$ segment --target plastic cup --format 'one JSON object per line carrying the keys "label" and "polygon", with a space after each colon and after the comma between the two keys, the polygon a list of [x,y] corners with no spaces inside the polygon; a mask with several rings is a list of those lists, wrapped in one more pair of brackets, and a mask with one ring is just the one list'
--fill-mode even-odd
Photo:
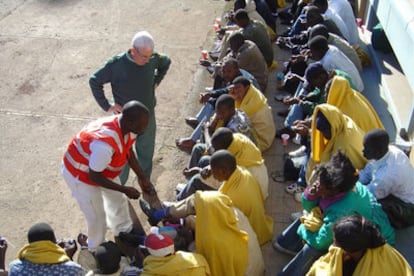
{"label": "plastic cup", "polygon": [[282,143],[284,146],[288,145],[288,141],[290,137],[290,135],[286,133],[285,133],[281,135]]}
{"label": "plastic cup", "polygon": [[214,31],[218,31],[220,27],[220,25],[216,23],[215,23],[213,27],[214,27]]}
{"label": "plastic cup", "polygon": [[206,50],[202,50],[201,53],[202,59],[205,60],[207,59],[208,55],[208,51]]}

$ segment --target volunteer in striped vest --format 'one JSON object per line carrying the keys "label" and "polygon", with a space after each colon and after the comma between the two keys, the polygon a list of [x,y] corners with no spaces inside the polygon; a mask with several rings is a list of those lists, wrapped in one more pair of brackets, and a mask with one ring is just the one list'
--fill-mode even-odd
{"label": "volunteer in striped vest", "polygon": [[124,165],[128,164],[136,174],[140,185],[142,189],[151,187],[138,163],[132,148],[137,136],[145,130],[148,124],[149,116],[149,111],[143,104],[137,101],[130,101],[125,104],[121,114],[99,119],[88,124],[72,139],[64,156],[62,166],[62,173],[64,178],[86,219],[88,229],[88,249],[93,252],[105,239],[106,230],[108,225],[114,235],[118,236],[120,232],[130,233],[134,227],[130,217],[127,198],[138,199],[140,195],[139,191],[133,187],[120,185],[119,176]]}

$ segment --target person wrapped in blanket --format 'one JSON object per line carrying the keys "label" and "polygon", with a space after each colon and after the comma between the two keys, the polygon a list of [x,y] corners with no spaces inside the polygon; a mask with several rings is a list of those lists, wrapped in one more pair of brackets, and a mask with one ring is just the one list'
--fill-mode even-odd
{"label": "person wrapped in blanket", "polygon": [[306,275],[308,276],[321,275],[343,276],[354,275],[413,275],[413,271],[409,264],[399,252],[387,243],[377,226],[361,215],[353,215],[342,218],[334,224],[333,228],[334,236],[334,244],[329,248],[329,252],[317,260]]}
{"label": "person wrapped in blanket", "polygon": [[303,275],[308,271],[312,264],[316,260],[328,251],[329,246],[333,243],[333,233],[332,228],[335,222],[344,216],[348,216],[357,213],[361,214],[368,220],[378,224],[384,237],[389,244],[393,245],[395,233],[385,213],[375,198],[364,185],[358,182],[358,174],[350,159],[340,151],[327,162],[320,165],[316,168],[316,179],[312,185],[308,186],[302,196],[302,206],[309,214],[295,221],[284,231],[277,238],[273,244],[274,248],[285,253],[291,254],[295,256],[283,269],[279,275]]}

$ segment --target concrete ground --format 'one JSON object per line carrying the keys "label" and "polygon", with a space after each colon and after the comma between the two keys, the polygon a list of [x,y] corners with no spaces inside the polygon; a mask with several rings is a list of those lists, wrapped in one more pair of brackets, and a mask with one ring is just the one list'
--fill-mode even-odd
{"label": "concrete ground", "polygon": [[[168,74],[157,90],[158,103],[157,110],[158,131],[153,178],[161,199],[171,200],[176,182],[184,179],[181,172],[187,161],[188,156],[176,149],[174,139],[184,133],[184,116],[189,114],[198,94],[195,80],[203,79],[201,68],[197,65],[201,50],[210,42],[215,17],[222,15],[226,2],[213,0],[203,1],[177,0],[173,1],[87,0],[24,0],[8,1],[0,0],[0,95],[2,104],[0,108],[1,142],[0,173],[1,177],[0,194],[0,208],[1,212],[0,235],[5,236],[9,241],[6,263],[15,258],[17,251],[25,244],[27,231],[33,223],[44,221],[52,225],[58,237],[76,237],[79,231],[86,231],[84,219],[60,174],[60,165],[63,154],[72,136],[88,121],[106,115],[95,102],[88,85],[89,75],[102,65],[110,57],[128,49],[132,37],[138,30],[147,30],[153,34],[157,51],[168,54],[173,61]],[[128,185],[138,186],[132,176]],[[137,201],[133,201],[134,208],[139,209]]]}
{"label": "concrete ground", "polygon": [[[163,200],[173,200],[175,184],[185,181],[181,173],[188,160],[188,155],[176,149],[174,140],[191,132],[182,119],[195,114],[199,107],[197,103],[198,93],[212,83],[204,69],[197,65],[201,50],[211,48],[214,40],[213,23],[232,3],[214,0],[200,1],[181,0],[159,1],[103,0],[99,1],[87,0],[20,0],[10,1],[0,0],[0,95],[2,104],[0,108],[0,124],[2,132],[0,166],[1,183],[0,188],[0,207],[2,218],[0,233],[9,240],[6,264],[15,258],[17,251],[26,241],[26,232],[32,224],[42,221],[50,223],[59,237],[75,237],[81,231],[86,232],[83,216],[60,175],[61,158],[71,137],[87,122],[105,114],[98,106],[92,96],[88,84],[88,76],[110,57],[127,49],[133,34],[139,30],[148,30],[154,35],[157,51],[168,54],[172,60],[172,65],[165,79],[157,90],[157,116],[158,128],[152,181],[156,184],[159,197]],[[274,182],[270,177],[270,195],[266,202],[266,211],[275,221],[275,234],[279,233],[290,224],[290,213],[302,210],[300,204],[284,191],[285,183]],[[282,172],[283,168],[282,155],[298,147],[293,143],[283,146],[277,138],[272,147],[264,154],[269,174]],[[279,68],[270,73],[269,85],[266,94],[272,107],[277,128],[281,128],[283,119],[275,114],[285,107],[274,100],[276,77],[288,55],[274,46]],[[266,265],[266,275],[274,275],[289,261],[290,257],[274,251],[270,242],[262,247]],[[145,228],[149,228],[136,201],[132,202]],[[135,178],[131,177],[129,185],[137,186]]]}

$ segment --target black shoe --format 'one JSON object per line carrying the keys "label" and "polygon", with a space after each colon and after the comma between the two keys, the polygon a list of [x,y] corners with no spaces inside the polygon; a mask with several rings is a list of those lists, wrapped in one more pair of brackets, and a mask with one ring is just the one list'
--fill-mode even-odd
{"label": "black shoe", "polygon": [[278,111],[277,114],[278,116],[283,117],[287,117],[289,113],[289,109],[285,109],[287,110]]}
{"label": "black shoe", "polygon": [[138,235],[134,233],[132,231],[128,233],[126,232],[120,232],[119,235],[119,239],[127,245],[135,248],[139,245],[144,243],[145,237],[145,232],[144,235]]}
{"label": "black shoe", "polygon": [[217,61],[220,54],[220,51],[209,51],[208,53],[210,58],[214,61]]}
{"label": "black shoe", "polygon": [[198,126],[199,122],[198,122],[197,118],[193,117],[189,117],[185,118],[185,120],[186,124],[193,128],[194,129]]}
{"label": "black shoe", "polygon": [[156,219],[154,216],[155,209],[151,208],[148,202],[142,199],[140,199],[139,202],[139,204],[142,210],[146,215],[148,217],[148,221],[151,226],[157,226],[160,221],[161,220]]}

